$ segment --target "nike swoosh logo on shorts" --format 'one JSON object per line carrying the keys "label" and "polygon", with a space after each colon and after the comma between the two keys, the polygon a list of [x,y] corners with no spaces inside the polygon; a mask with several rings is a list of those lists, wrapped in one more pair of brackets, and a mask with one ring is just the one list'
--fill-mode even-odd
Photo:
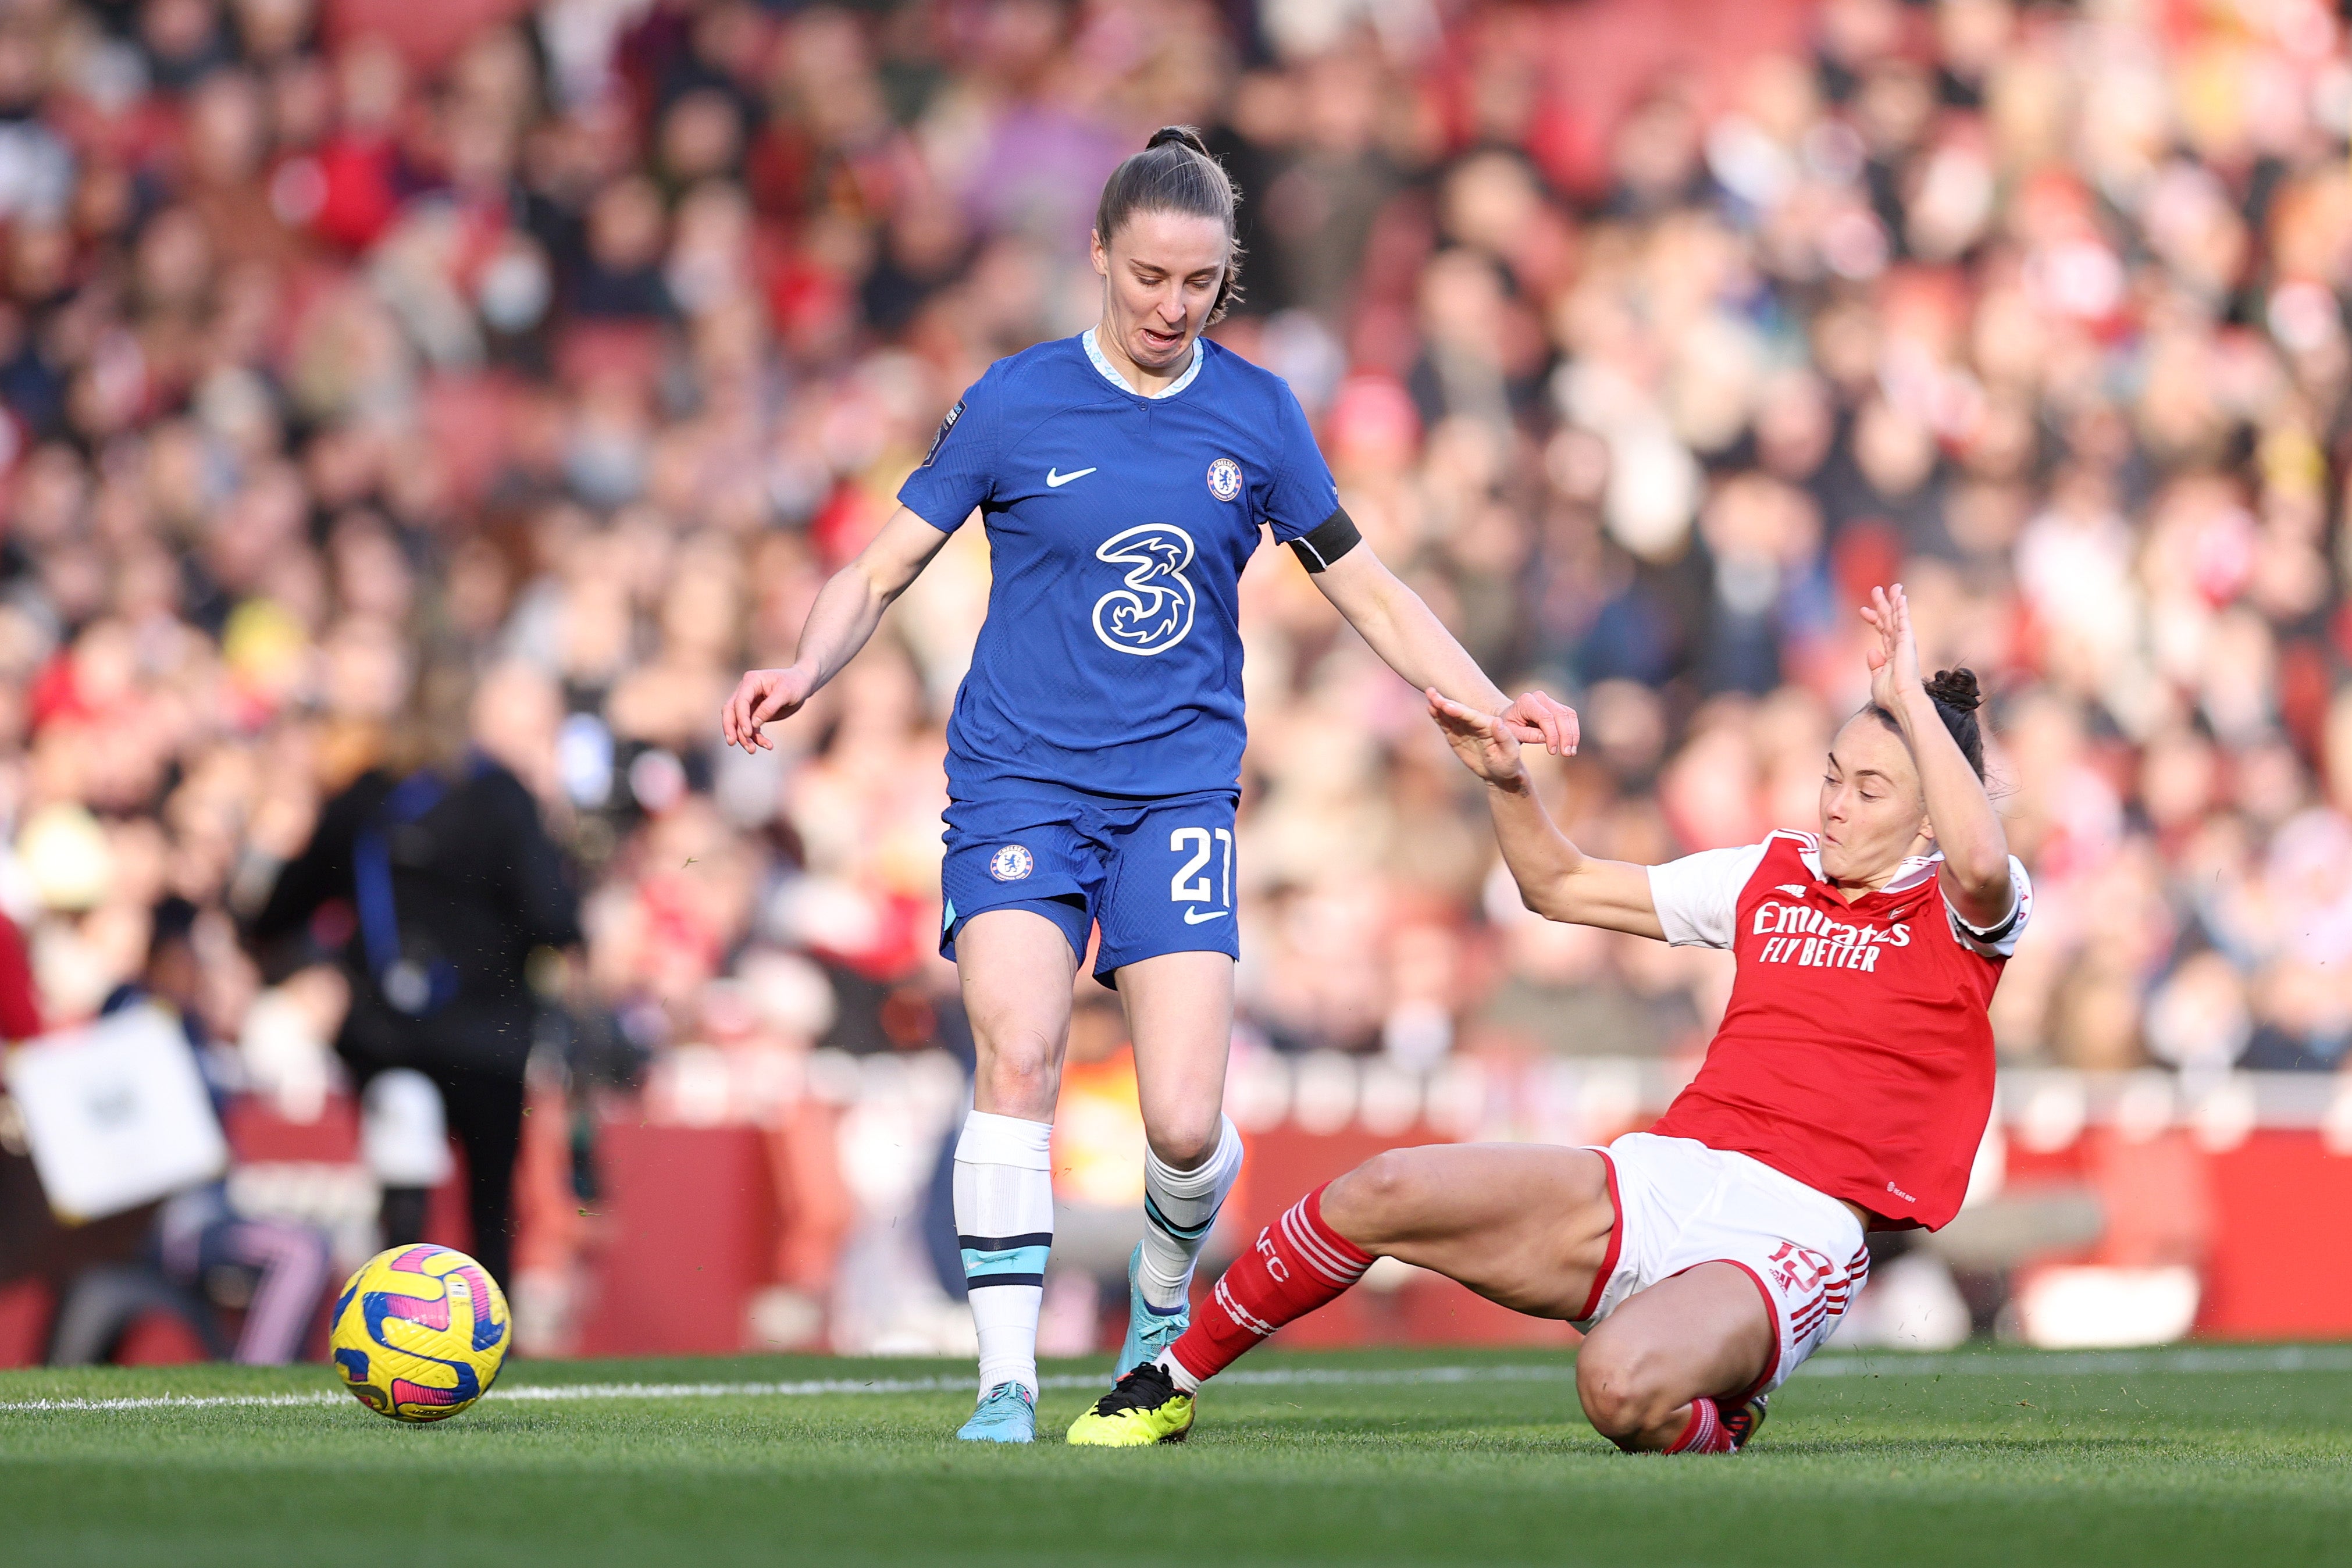
{"label": "nike swoosh logo on shorts", "polygon": [[1056,488],[1097,471],[1097,467],[1090,467],[1064,474],[1051,468],[1045,480],[1050,488]]}
{"label": "nike swoosh logo on shorts", "polygon": [[1188,908],[1183,912],[1183,917],[1187,924],[1198,924],[1223,917],[1230,911],[1217,910],[1203,913]]}

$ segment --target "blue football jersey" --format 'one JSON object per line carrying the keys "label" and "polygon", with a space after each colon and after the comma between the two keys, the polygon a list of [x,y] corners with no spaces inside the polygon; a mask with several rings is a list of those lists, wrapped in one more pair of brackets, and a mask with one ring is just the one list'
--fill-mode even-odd
{"label": "blue football jersey", "polygon": [[1267,524],[1281,543],[1312,531],[1338,510],[1337,486],[1286,383],[1213,342],[1200,342],[1190,371],[1158,398],[1134,393],[1100,356],[1090,333],[1042,344],[994,363],[948,415],[923,463],[899,489],[900,502],[940,530],[952,531],[977,508],[989,534],[992,579],[987,614],[949,727],[950,792],[963,800],[1006,781],[1031,781],[1118,796],[1157,796],[1237,787],[1244,735],[1237,580]]}

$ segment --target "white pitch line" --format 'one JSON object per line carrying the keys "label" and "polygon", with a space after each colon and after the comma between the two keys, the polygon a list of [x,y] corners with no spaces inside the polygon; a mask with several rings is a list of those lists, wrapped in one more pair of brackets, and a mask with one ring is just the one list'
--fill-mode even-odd
{"label": "white pitch line", "polygon": [[1799,1368],[1799,1375],[1842,1377],[1885,1375],[2058,1375],[2271,1372],[2352,1372],[2352,1345],[2312,1347],[2227,1347],[2024,1353],[2011,1352],[1842,1352],[1816,1358]]}
{"label": "white pitch line", "polygon": [[[603,1399],[667,1399],[736,1397],[783,1397],[970,1392],[970,1377],[933,1378],[681,1384],[560,1384],[522,1385],[491,1390],[484,1399],[503,1402],[563,1402]],[[1447,1366],[1396,1370],[1285,1369],[1228,1373],[1220,1382],[1237,1386],[1412,1384],[1572,1380],[1573,1367],[1504,1366],[1485,1367]],[[337,1392],[258,1395],[171,1395],[0,1401],[0,1414],[333,1405],[349,1397]],[[1066,1374],[1040,1379],[1044,1390],[1102,1387],[1101,1374]]]}
{"label": "white pitch line", "polygon": [[[2137,1352],[2091,1352],[2032,1355],[1999,1352],[1835,1352],[1807,1362],[1798,1375],[1830,1377],[2005,1376],[2273,1372],[2352,1372],[2352,1346],[2259,1348],[2194,1348]],[[586,1400],[861,1395],[971,1391],[970,1377],[659,1384],[636,1383],[530,1384],[495,1389],[483,1397],[497,1402],[567,1402]],[[1295,1368],[1233,1371],[1217,1380],[1225,1386],[1361,1386],[1573,1381],[1573,1365],[1505,1364],[1387,1370]],[[325,1406],[344,1404],[349,1396],[339,1391],[247,1395],[167,1395],[0,1401],[0,1415],[17,1414]],[[1103,1385],[1098,1374],[1060,1374],[1040,1380],[1045,1390],[1089,1389]]]}
{"label": "white pitch line", "polygon": [[0,1401],[0,1414],[99,1411],[131,1411],[159,1408],[193,1409],[217,1407],[292,1407],[333,1404],[350,1396],[321,1393],[227,1396],[152,1396],[102,1399],[75,1398]]}

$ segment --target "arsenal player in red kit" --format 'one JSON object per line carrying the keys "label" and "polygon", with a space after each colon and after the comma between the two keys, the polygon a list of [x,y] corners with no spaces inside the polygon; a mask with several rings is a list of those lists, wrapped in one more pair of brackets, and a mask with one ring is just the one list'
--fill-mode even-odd
{"label": "arsenal player in red kit", "polygon": [[1903,589],[1873,590],[1870,703],[1842,726],[1829,749],[1815,833],[1775,832],[1759,844],[1647,867],[1590,858],[1559,832],[1536,797],[1516,742],[1493,717],[1430,691],[1431,711],[1460,758],[1483,779],[1502,851],[1529,908],[1551,919],[1735,952],[1738,968],[1730,1001],[1698,1075],[1654,1126],[1601,1148],[1446,1144],[1390,1151],[1305,1196],[1257,1237],[1167,1352],[1128,1374],[1071,1428],[1070,1441],[1117,1447],[1182,1440],[1200,1385],[1276,1329],[1333,1300],[1381,1256],[1437,1271],[1517,1311],[1573,1321],[1587,1331],[1576,1366],[1580,1402],[1595,1428],[1628,1451],[1733,1452],[1753,1436],[1772,1390],[1822,1344],[1864,1282],[1868,1230],[1943,1226],[1958,1210],[1991,1105],[1995,1062],[1987,1005],[2031,911],[2031,889],[1985,791],[1975,676],[1958,669],[1923,682]]}

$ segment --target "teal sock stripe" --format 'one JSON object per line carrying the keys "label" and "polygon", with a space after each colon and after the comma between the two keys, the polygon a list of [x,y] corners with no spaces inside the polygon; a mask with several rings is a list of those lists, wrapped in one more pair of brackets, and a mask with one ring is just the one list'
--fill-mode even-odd
{"label": "teal sock stripe", "polygon": [[1052,1241],[1051,1232],[1003,1237],[959,1236],[968,1289],[1019,1285],[1040,1285]]}
{"label": "teal sock stripe", "polygon": [[1195,1241],[1205,1236],[1212,1227],[1221,1209],[1213,1212],[1207,1219],[1193,1226],[1181,1226],[1170,1220],[1160,1209],[1148,1192],[1143,1202],[1147,1219],[1156,1227],[1176,1239],[1186,1242]]}

